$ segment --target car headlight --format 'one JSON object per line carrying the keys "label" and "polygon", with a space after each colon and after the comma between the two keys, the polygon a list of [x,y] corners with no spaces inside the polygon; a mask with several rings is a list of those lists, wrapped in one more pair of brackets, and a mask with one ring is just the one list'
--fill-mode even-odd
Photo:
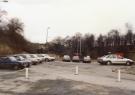
{"label": "car headlight", "polygon": [[98,61],[103,61],[103,59],[98,59]]}
{"label": "car headlight", "polygon": [[133,62],[133,60],[130,60],[130,62]]}

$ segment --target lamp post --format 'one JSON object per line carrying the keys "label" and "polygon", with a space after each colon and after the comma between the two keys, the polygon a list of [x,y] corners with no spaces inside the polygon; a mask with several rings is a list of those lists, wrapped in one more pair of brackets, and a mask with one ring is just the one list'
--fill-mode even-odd
{"label": "lamp post", "polygon": [[47,27],[46,33],[47,31],[46,36],[46,44],[48,41],[48,31],[50,28],[51,27]]}

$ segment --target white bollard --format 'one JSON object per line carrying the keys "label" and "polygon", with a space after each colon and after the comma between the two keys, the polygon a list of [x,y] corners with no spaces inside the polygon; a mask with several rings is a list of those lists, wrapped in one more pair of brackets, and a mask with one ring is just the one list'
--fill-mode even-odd
{"label": "white bollard", "polygon": [[76,66],[75,69],[75,75],[78,75],[79,74],[78,70],[78,66]]}
{"label": "white bollard", "polygon": [[121,70],[118,70],[118,82],[122,81],[121,80]]}
{"label": "white bollard", "polygon": [[29,77],[28,72],[29,72],[28,68],[25,68],[25,78],[28,79]]}

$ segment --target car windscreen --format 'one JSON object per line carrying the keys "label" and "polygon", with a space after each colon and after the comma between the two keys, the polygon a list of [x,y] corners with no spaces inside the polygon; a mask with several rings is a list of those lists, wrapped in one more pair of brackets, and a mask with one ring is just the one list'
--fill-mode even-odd
{"label": "car windscreen", "polygon": [[22,59],[18,56],[14,56],[17,61],[21,61]]}
{"label": "car windscreen", "polygon": [[21,55],[25,60],[27,57],[28,56],[22,55]]}
{"label": "car windscreen", "polygon": [[41,55],[36,55],[39,57],[44,57]]}
{"label": "car windscreen", "polygon": [[1,56],[0,61],[6,60],[8,58],[6,57],[2,57]]}
{"label": "car windscreen", "polygon": [[70,56],[66,55],[65,54],[64,58],[70,58]]}
{"label": "car windscreen", "polygon": [[8,58],[12,61],[16,61],[17,59],[14,57],[10,57]]}
{"label": "car windscreen", "polygon": [[31,58],[35,58],[35,56],[34,55],[30,55]]}

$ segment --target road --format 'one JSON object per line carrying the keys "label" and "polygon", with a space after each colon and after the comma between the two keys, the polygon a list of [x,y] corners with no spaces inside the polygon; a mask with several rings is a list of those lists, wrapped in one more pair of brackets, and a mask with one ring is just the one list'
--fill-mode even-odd
{"label": "road", "polygon": [[[49,62],[33,66],[29,69],[29,79],[25,79],[25,69],[23,70],[14,71],[8,70],[0,70],[0,95],[50,95],[134,95],[135,91],[135,83],[134,85],[135,80],[134,75],[133,75],[122,73],[122,81],[120,82],[117,81],[117,72],[113,72],[111,71],[116,71],[117,69],[124,68],[129,68],[129,66],[114,65],[106,66],[99,65],[97,62],[93,62],[90,64],[81,63],[65,62],[58,61],[54,62]],[[75,67],[78,66],[79,68],[79,74],[75,76]]]}

